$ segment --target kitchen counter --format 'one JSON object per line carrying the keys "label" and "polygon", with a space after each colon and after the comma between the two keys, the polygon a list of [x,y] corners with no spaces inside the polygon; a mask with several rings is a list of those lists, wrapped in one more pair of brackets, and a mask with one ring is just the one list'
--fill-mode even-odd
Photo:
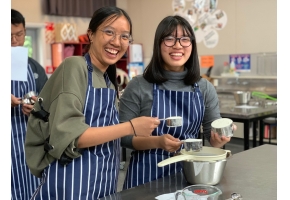
{"label": "kitchen counter", "polygon": [[264,124],[263,119],[270,117],[277,117],[277,102],[268,100],[262,100],[264,101],[259,100],[251,99],[247,105],[237,105],[232,95],[219,95],[220,113],[223,118],[230,118],[235,122],[239,122],[244,123],[244,150],[249,149],[249,143],[250,127],[253,122],[253,147],[257,147],[257,143],[256,139],[257,133],[256,129],[259,124],[259,145],[263,145],[264,128]]}
{"label": "kitchen counter", "polygon": [[238,117],[242,119],[256,118],[257,117],[272,114],[276,114],[277,112],[277,105],[261,106],[243,105],[235,106],[237,105],[233,106],[228,106],[222,107],[220,108],[220,112],[223,116],[227,116],[229,118],[234,117],[232,118],[236,118]]}
{"label": "kitchen counter", "polygon": [[[228,159],[224,173],[220,183],[216,185],[223,193],[219,199],[223,200],[228,199],[233,192],[241,194],[244,200],[270,200],[277,199],[277,146],[266,144],[255,148],[235,154]],[[186,181],[182,173],[177,173],[177,174],[158,179],[140,186],[119,192],[109,196],[101,198],[100,200],[153,200],[156,196],[168,193],[173,193],[178,190],[180,190],[190,185]]]}
{"label": "kitchen counter", "polygon": [[[233,95],[234,92],[239,91],[251,91],[249,92],[257,91],[257,90],[241,89],[216,89],[216,90],[218,94],[222,94]],[[259,91],[257,92],[262,92],[272,97],[276,98],[277,96],[277,91],[275,90],[276,91],[270,90],[271,91],[266,91],[262,90],[264,91]]]}

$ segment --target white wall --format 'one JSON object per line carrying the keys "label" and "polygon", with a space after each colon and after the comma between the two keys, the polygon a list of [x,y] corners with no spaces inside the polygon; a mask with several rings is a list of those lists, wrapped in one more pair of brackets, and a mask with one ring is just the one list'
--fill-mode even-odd
{"label": "white wall", "polygon": [[[227,15],[228,20],[225,28],[219,31],[219,41],[217,47],[210,49],[205,47],[203,43],[198,43],[198,51],[199,55],[211,55],[224,54],[247,53],[272,52],[277,52],[277,0],[218,0],[217,9],[223,10]],[[165,16],[173,14],[172,5],[172,0],[127,0],[128,11],[133,21],[133,30],[135,42],[142,43],[144,44],[145,61],[151,58],[155,30],[158,24]]]}
{"label": "white wall", "polygon": [[[198,43],[198,51],[199,55],[210,55],[225,54],[246,53],[277,52],[277,0],[219,0],[216,8],[223,10],[227,15],[228,20],[225,28],[219,31],[219,41],[217,47],[210,49],[205,47],[203,43]],[[172,0],[117,0],[117,5],[128,12],[133,22],[133,32],[134,42],[143,44],[145,60],[145,66],[151,57],[155,30],[158,24],[165,16],[173,14],[172,5]],[[77,24],[78,34],[85,34],[88,26],[90,18],[67,17],[63,17],[43,15],[41,9],[41,4],[42,0],[25,0],[25,4],[22,0],[11,0],[11,7],[20,11],[25,17],[27,22],[39,23],[48,22],[72,22]],[[47,57],[51,56],[48,53]]]}

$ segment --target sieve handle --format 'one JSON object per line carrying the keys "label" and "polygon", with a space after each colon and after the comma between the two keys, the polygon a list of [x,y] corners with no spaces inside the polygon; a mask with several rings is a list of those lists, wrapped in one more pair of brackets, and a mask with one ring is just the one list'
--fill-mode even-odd
{"label": "sieve handle", "polygon": [[162,167],[167,165],[170,164],[181,161],[188,160],[188,159],[192,160],[196,157],[193,155],[192,155],[186,154],[188,155],[180,155],[171,157],[162,161],[158,163],[158,167]]}

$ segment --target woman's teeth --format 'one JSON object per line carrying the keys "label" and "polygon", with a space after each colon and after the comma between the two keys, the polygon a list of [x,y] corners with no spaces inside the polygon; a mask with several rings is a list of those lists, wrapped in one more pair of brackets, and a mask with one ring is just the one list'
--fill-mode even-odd
{"label": "woman's teeth", "polygon": [[182,53],[172,53],[169,55],[174,56],[182,56]]}
{"label": "woman's teeth", "polygon": [[112,54],[117,54],[119,52],[117,50],[111,49],[105,49],[106,51]]}

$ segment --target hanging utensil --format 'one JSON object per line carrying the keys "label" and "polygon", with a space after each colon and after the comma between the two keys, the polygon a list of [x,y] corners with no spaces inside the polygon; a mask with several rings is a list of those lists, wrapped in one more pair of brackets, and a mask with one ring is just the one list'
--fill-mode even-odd
{"label": "hanging utensil", "polygon": [[213,67],[214,66],[210,66],[207,71],[206,74],[207,77],[210,77],[211,71]]}
{"label": "hanging utensil", "polygon": [[210,66],[205,74],[202,74],[201,77],[206,79],[211,82],[212,82],[212,78],[210,78],[211,71],[213,67],[214,66]]}

